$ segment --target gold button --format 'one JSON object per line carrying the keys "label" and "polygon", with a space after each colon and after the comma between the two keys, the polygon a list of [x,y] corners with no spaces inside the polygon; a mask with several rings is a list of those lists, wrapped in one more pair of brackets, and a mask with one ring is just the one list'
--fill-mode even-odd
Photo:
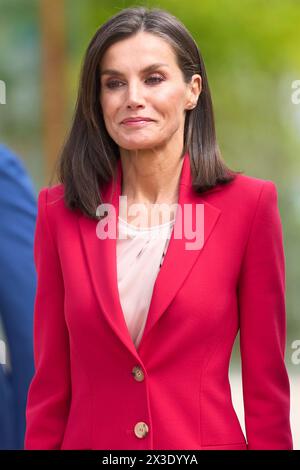
{"label": "gold button", "polygon": [[139,438],[144,438],[148,433],[149,429],[146,423],[142,422],[138,422],[135,426],[134,429],[135,435]]}
{"label": "gold button", "polygon": [[140,382],[144,380],[144,373],[142,369],[138,366],[136,366],[132,369],[132,373],[136,381]]}

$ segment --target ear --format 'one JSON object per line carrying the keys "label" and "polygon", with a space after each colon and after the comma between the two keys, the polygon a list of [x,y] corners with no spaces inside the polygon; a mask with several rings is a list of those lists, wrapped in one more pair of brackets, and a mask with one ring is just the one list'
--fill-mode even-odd
{"label": "ear", "polygon": [[186,106],[187,109],[192,109],[197,106],[197,102],[202,90],[202,79],[200,75],[195,73],[192,77],[188,87],[187,99]]}

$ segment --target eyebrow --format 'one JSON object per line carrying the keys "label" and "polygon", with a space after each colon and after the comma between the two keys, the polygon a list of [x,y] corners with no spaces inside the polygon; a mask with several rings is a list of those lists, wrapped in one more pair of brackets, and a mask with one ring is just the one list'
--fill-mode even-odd
{"label": "eyebrow", "polygon": [[[165,63],[155,63],[148,66],[141,70],[142,73],[146,73],[163,66],[169,67],[169,65]],[[117,70],[113,69],[106,69],[102,71],[101,70],[100,75],[113,75],[122,76],[123,74],[123,73]]]}

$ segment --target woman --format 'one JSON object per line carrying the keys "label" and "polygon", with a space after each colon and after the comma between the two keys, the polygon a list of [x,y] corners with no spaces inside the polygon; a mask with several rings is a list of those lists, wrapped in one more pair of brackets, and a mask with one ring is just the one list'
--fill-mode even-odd
{"label": "woman", "polygon": [[[60,183],[40,191],[35,242],[35,258],[38,280],[35,308],[35,373],[28,396],[25,449],[292,449],[292,442],[289,419],[289,382],[284,360],[285,339],[284,258],[281,223],[277,203],[277,191],[273,182],[250,177],[228,169],[221,158],[216,141],[211,100],[204,65],[195,42],[182,24],[164,10],[137,7],[123,10],[102,25],[89,44],[84,61],[74,121],[60,160]],[[228,372],[231,350],[239,329],[246,430],[245,437],[232,404]]]}

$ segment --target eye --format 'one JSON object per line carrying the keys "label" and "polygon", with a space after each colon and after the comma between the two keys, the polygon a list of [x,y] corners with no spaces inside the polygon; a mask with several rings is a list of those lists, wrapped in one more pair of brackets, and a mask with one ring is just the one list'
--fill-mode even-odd
{"label": "eye", "polygon": [[112,80],[108,82],[107,81],[106,86],[108,88],[118,88],[118,84],[121,83],[119,80]]}
{"label": "eye", "polygon": [[163,79],[161,76],[152,76],[150,77],[146,80],[151,80],[152,83],[159,83],[164,80]]}
{"label": "eye", "polygon": [[[110,80],[110,81],[106,83],[106,87],[110,89],[117,88],[118,88],[124,83],[119,80]],[[147,81],[145,82],[149,82],[153,84],[157,84],[163,81],[164,79],[160,76],[156,76],[154,75],[145,80]]]}

